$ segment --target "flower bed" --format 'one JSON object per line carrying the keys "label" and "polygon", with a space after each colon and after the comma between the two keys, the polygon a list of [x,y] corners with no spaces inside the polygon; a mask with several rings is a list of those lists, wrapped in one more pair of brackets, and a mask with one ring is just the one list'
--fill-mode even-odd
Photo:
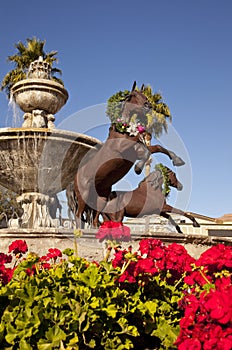
{"label": "flower bed", "polygon": [[232,349],[232,285],[231,281],[232,261],[232,247],[219,244],[208,249],[197,260],[190,256],[183,246],[175,243],[165,246],[161,241],[152,238],[141,240],[138,251],[133,252],[132,247],[125,249],[116,246],[112,261],[91,262],[76,255],[74,250],[66,249],[63,253],[57,249],[49,249],[47,255],[40,257],[33,253],[27,253],[27,245],[25,241],[17,240],[10,245],[8,254],[0,253],[0,340],[2,349],[23,350],[36,349],[40,350],[61,349],[112,349],[116,350],[131,349],[199,349],[210,350],[215,349],[228,350]]}

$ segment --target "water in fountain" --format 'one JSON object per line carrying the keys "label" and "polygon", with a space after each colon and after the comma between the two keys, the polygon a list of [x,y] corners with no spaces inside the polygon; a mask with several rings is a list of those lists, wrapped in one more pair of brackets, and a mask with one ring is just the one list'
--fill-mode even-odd
{"label": "water in fountain", "polygon": [[19,127],[22,123],[22,112],[19,107],[14,100],[12,95],[11,93],[10,98],[8,104],[8,112],[6,120],[6,124],[9,124],[9,120],[10,118],[10,123],[12,123],[12,127]]}

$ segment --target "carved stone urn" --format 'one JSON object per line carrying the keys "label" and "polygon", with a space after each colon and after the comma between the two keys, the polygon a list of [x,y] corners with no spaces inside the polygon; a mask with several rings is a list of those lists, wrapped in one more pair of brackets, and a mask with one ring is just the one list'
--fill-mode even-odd
{"label": "carved stone urn", "polygon": [[22,127],[49,128],[54,127],[55,114],[62,108],[67,101],[68,97],[68,93],[63,85],[51,79],[51,66],[40,57],[39,59],[31,63],[28,73],[28,78],[20,81],[14,84],[11,90],[11,95],[13,99],[23,112],[25,112],[24,117],[24,122]]}

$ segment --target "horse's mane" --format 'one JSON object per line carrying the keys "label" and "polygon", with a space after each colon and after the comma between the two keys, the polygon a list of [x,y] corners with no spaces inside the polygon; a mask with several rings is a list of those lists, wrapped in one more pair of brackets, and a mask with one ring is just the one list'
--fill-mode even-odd
{"label": "horse's mane", "polygon": [[156,188],[160,187],[160,183],[159,183],[161,176],[163,179],[163,175],[161,170],[158,169],[152,172],[141,181],[140,182],[138,186],[139,187],[143,186],[144,183],[151,183],[152,188],[156,189]]}

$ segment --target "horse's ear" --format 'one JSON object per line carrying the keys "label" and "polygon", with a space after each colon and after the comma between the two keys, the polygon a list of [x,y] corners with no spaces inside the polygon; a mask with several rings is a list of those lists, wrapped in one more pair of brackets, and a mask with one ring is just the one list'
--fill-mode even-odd
{"label": "horse's ear", "polygon": [[135,80],[134,82],[131,90],[131,92],[135,90],[137,84]]}
{"label": "horse's ear", "polygon": [[140,90],[142,92],[144,92],[145,88],[145,85],[143,83]]}

